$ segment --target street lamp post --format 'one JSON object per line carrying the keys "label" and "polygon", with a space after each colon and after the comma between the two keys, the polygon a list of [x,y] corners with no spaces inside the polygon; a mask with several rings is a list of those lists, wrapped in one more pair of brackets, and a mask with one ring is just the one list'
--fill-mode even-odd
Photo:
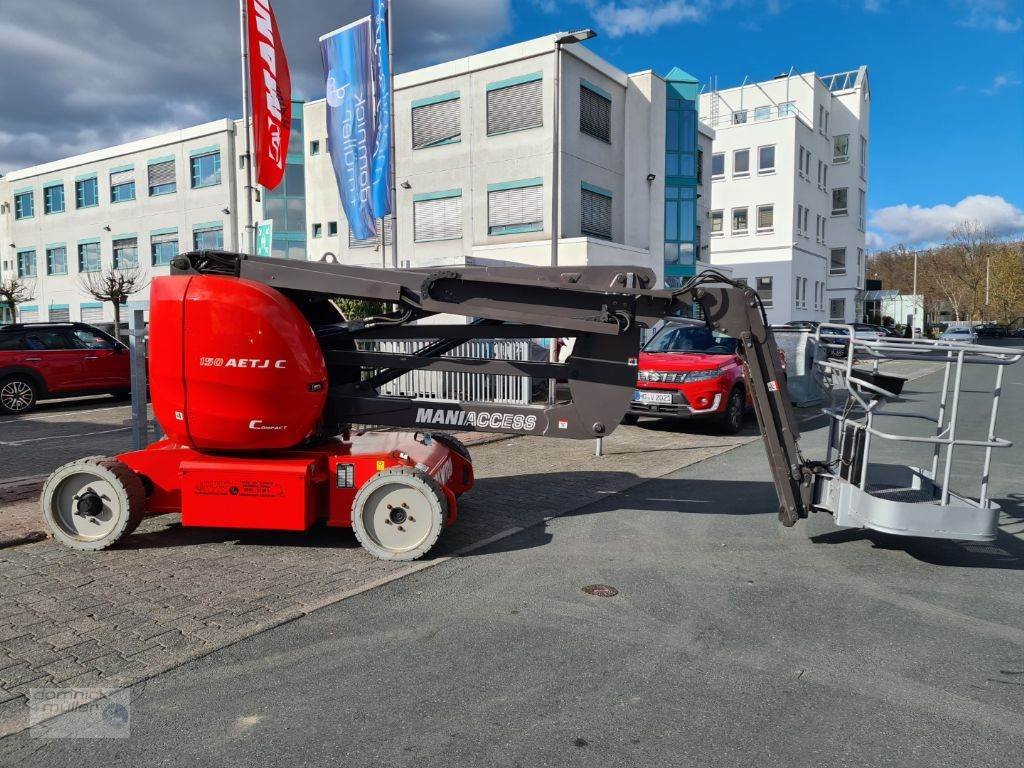
{"label": "street lamp post", "polygon": [[[551,189],[551,241],[550,266],[558,266],[558,250],[560,231],[559,217],[560,197],[560,117],[561,107],[560,90],[562,45],[579,43],[597,36],[596,31],[589,29],[581,29],[572,32],[558,33],[555,38],[555,59],[553,97],[554,101],[552,122],[553,132],[552,180]],[[554,404],[556,400],[556,379],[552,378],[548,383],[548,404]],[[557,362],[556,340],[552,338],[549,342],[549,361],[553,363]]]}

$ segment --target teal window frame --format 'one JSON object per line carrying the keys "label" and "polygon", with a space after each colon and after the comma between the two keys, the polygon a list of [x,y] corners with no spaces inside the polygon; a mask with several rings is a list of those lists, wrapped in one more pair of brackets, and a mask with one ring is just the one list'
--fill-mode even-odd
{"label": "teal window frame", "polygon": [[20,220],[29,219],[34,217],[34,190],[22,190],[14,193],[14,216],[15,220]]}
{"label": "teal window frame", "polygon": [[[155,230],[150,233],[150,258],[152,266],[166,266],[180,251],[180,238],[176,227]],[[155,238],[174,235],[174,240],[156,240]]]}
{"label": "teal window frame", "polygon": [[[137,269],[139,265],[138,258],[138,237],[133,234],[131,235],[120,235],[112,238],[112,250],[113,268],[118,270],[131,269]],[[134,246],[117,245],[120,243],[125,243],[134,241]],[[126,257],[125,253],[131,253],[130,257]]]}
{"label": "teal window frame", "polygon": [[136,198],[136,183],[133,179],[133,181],[111,186],[110,192],[112,204],[134,201]]}
{"label": "teal window frame", "polygon": [[61,181],[60,183],[49,183],[43,187],[44,201],[44,215],[48,215],[62,213],[66,211],[66,205],[64,189],[64,185]]}
{"label": "teal window frame", "polygon": [[[102,267],[102,254],[100,241],[97,238],[92,240],[80,241],[77,246],[78,265],[80,273],[92,273],[101,271]],[[95,256],[95,261],[92,260],[91,256]]]}
{"label": "teal window frame", "polygon": [[[67,249],[65,244],[52,244],[46,246],[47,275],[51,276],[68,275],[67,262]],[[58,268],[55,256],[59,250],[61,257],[61,266]]]}
{"label": "teal window frame", "polygon": [[[526,222],[518,224],[497,225],[492,227],[488,223],[488,236],[499,236],[532,232],[544,230],[543,211],[539,222]],[[490,211],[490,193],[514,189],[543,186],[543,177],[535,177],[535,178],[488,184],[487,190],[488,196],[488,219]]]}
{"label": "teal window frame", "polygon": [[[76,210],[95,207],[99,206],[99,195],[98,176],[92,175],[75,180],[75,190]],[[91,196],[92,202],[88,202],[86,191],[91,191]]]}
{"label": "teal window frame", "polygon": [[[202,224],[193,225],[193,246],[194,250],[214,249],[223,249],[224,245],[224,231],[223,222],[210,222]],[[205,241],[206,236],[215,235],[214,242],[210,243]]]}
{"label": "teal window frame", "polygon": [[[217,186],[222,183],[222,174],[221,153],[219,148],[212,150],[199,152],[190,156],[190,176],[191,188],[196,189],[207,188]],[[212,164],[212,169],[207,172],[203,172],[203,164],[206,160]],[[204,178],[215,176],[215,181],[204,181]]]}
{"label": "teal window frame", "polygon": [[19,278],[33,278],[37,277],[37,265],[36,250],[34,249],[25,249],[17,251],[17,272]]}

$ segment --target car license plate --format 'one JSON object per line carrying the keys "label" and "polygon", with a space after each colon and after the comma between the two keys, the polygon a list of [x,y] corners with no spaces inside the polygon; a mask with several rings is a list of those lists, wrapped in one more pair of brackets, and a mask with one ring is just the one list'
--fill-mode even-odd
{"label": "car license plate", "polygon": [[634,394],[634,401],[658,403],[672,403],[672,394],[668,392],[656,392],[636,390]]}

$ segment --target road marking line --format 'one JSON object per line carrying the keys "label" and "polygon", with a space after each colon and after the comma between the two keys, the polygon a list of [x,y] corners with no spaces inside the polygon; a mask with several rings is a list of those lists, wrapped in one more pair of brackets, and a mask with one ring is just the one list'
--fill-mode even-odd
{"label": "road marking line", "polygon": [[71,415],[101,412],[122,409],[132,407],[129,405],[119,405],[100,408],[77,410],[70,410],[57,413],[28,414],[21,416],[0,420],[0,423],[8,423],[31,422],[49,418],[66,418]]}
{"label": "road marking line", "polygon": [[0,442],[0,445],[16,447],[31,443],[59,439],[66,439],[115,433],[116,432],[130,431],[132,427],[122,427],[113,429],[84,433],[80,433],[65,435],[59,435],[40,437],[8,442]]}

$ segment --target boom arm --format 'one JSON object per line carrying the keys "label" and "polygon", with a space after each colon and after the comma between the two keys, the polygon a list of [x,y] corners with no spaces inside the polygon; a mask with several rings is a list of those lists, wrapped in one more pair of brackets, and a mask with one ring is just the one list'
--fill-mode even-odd
{"label": "boom arm", "polygon": [[[809,511],[814,467],[802,459],[798,445],[798,429],[779,369],[779,356],[756,292],[717,273],[703,273],[676,290],[653,290],[654,272],[626,267],[536,268],[508,267],[460,267],[429,269],[379,269],[248,256],[220,251],[203,251],[177,256],[172,262],[173,274],[215,274],[238,277],[271,286],[292,299],[316,331],[329,372],[329,391],[323,429],[337,434],[351,423],[371,423],[402,427],[455,427],[459,429],[576,438],[601,437],[612,433],[626,410],[635,387],[641,328],[675,314],[689,314],[696,303],[711,327],[736,339],[780,502],[780,519],[789,526]],[[412,370],[484,373],[567,380],[571,401],[530,406],[464,402],[459,403],[380,395],[380,386]],[[494,360],[445,356],[467,340],[575,337],[573,352],[564,363]],[[396,309],[379,317],[345,322],[329,301],[337,297],[378,300],[390,303]],[[356,341],[385,341],[400,339],[433,339],[412,355],[359,350]],[[464,325],[411,323],[439,314],[464,315],[474,319]]]}

